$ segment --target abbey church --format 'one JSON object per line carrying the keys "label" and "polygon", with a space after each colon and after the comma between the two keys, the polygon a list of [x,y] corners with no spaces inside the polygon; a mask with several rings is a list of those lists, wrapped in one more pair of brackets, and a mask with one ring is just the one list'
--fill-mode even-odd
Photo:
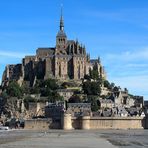
{"label": "abbey church", "polygon": [[36,55],[30,56],[26,56],[22,59],[22,63],[21,64],[11,65],[7,65],[3,74],[2,83],[4,83],[7,81],[16,79],[20,84],[21,86],[21,82],[25,81],[29,81],[31,86],[37,78],[38,79],[44,79],[53,78],[61,80],[79,80],[85,77],[83,76],[85,75],[89,75],[89,70],[93,68],[94,65],[97,66],[98,71],[100,78],[105,78],[106,76],[104,69],[99,58],[97,59],[90,59],[90,55],[86,53],[86,51],[85,46],[84,46],[77,41],[79,40],[73,41],[75,40],[68,40],[67,36],[64,30],[64,21],[62,13],[61,14],[60,22],[59,29],[59,30],[56,36],[56,43],[55,47],[49,48],[38,48],[36,51]]}

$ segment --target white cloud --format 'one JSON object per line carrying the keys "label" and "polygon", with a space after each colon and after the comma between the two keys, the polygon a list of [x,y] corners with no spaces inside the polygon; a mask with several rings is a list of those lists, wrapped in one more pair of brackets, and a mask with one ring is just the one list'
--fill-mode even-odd
{"label": "white cloud", "polygon": [[131,64],[127,64],[126,67],[131,68],[148,68],[148,64],[146,63],[129,63]]}
{"label": "white cloud", "polygon": [[144,48],[144,49],[132,51],[127,51],[120,53],[111,53],[106,55],[105,58],[108,62],[108,60],[120,61],[120,62],[122,61],[127,62],[132,61],[147,60],[148,60],[148,48]]}
{"label": "white cloud", "polygon": [[122,87],[120,88],[124,88],[125,87],[129,89],[130,93],[132,93],[136,95],[143,95],[148,101],[148,48],[143,48],[145,49],[139,49],[132,51],[127,51],[120,53],[113,53],[105,55],[104,56],[103,61],[105,61],[107,69],[107,74],[109,81],[113,82],[118,85]]}
{"label": "white cloud", "polygon": [[144,95],[146,100],[147,98],[148,100],[148,75],[140,75],[138,76],[131,76],[119,77],[115,77],[113,76],[109,79],[114,82],[116,83],[114,84],[121,86],[123,88],[127,88],[129,89],[129,93],[133,93],[135,95]]}
{"label": "white cloud", "polygon": [[25,53],[14,52],[8,51],[1,51],[0,49],[0,56],[4,57],[17,58],[23,58],[25,55]]}

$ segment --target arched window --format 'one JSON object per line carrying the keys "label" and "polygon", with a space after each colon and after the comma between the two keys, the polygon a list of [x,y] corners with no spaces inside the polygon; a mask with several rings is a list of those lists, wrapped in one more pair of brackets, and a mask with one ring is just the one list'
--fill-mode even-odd
{"label": "arched window", "polygon": [[59,65],[59,75],[61,78],[61,65]]}

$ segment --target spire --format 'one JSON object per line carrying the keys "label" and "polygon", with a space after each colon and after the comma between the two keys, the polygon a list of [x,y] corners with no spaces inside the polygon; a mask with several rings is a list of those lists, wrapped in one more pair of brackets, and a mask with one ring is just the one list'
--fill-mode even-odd
{"label": "spire", "polygon": [[63,5],[61,5],[61,12],[60,25],[60,31],[64,31],[64,25],[63,12]]}
{"label": "spire", "polygon": [[101,60],[99,55],[98,58],[98,63],[101,63]]}

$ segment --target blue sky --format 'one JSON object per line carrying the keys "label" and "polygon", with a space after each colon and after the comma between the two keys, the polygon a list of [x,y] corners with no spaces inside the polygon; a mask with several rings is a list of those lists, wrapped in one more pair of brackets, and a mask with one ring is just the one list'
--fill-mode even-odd
{"label": "blue sky", "polygon": [[0,77],[2,77],[2,73],[6,64],[11,64],[20,63],[22,58],[26,55],[35,54],[37,47],[50,47],[55,46],[55,37],[59,28],[60,9],[61,3],[63,3],[64,11],[64,15],[65,31],[69,39],[78,39],[81,43],[85,45],[92,58],[96,58],[100,56],[105,67],[109,81],[121,86],[121,88],[127,87],[130,93],[137,95],[143,95],[147,101],[148,99],[148,0],[70,0],[0,0]]}

